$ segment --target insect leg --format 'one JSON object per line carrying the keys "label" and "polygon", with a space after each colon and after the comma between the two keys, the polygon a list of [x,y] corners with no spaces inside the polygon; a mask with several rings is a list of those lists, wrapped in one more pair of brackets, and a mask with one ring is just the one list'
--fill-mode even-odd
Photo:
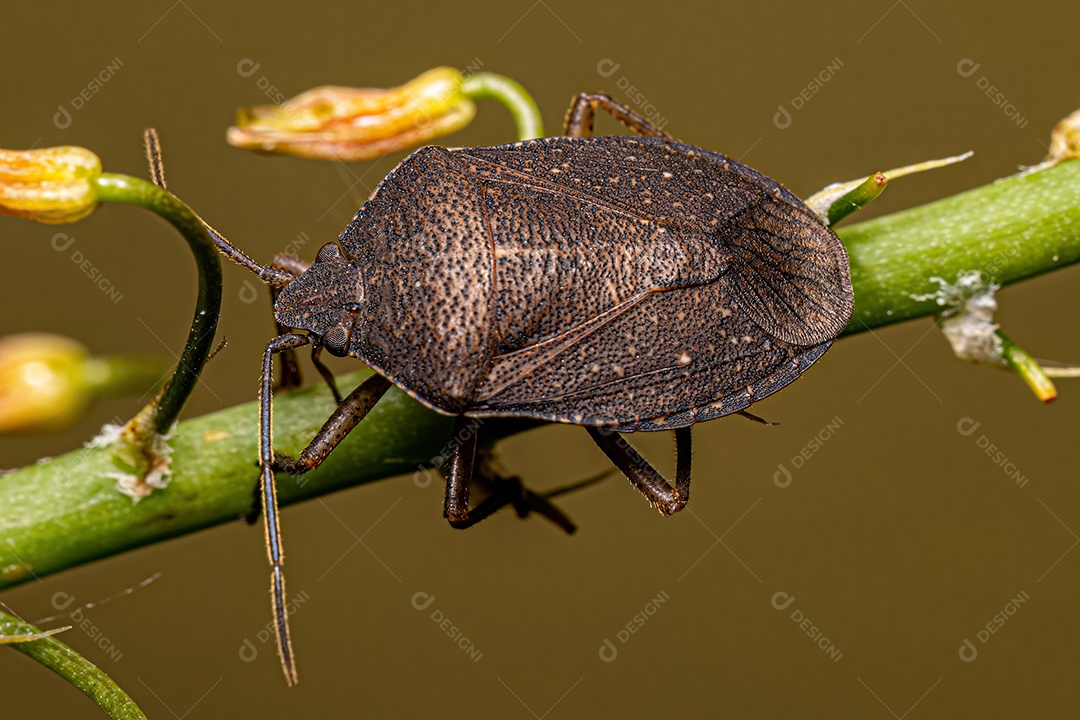
{"label": "insect leg", "polygon": [[443,468],[446,478],[446,488],[444,506],[444,515],[453,527],[461,529],[469,527],[490,514],[497,508],[485,509],[482,514],[483,503],[470,514],[469,507],[469,494],[472,481],[476,451],[477,427],[468,425],[475,422],[459,414],[455,419],[452,442]]}
{"label": "insect leg", "polygon": [[744,410],[742,411],[737,411],[736,414],[755,422],[768,426],[776,426],[780,423],[767,420]]}
{"label": "insect leg", "polygon": [[273,612],[278,650],[286,680],[290,686],[297,683],[297,675],[289,632],[284,579],[282,570],[283,556],[273,464],[272,433],[272,373],[273,355],[309,343],[307,335],[285,334],[273,339],[267,344],[263,360],[260,391],[260,417],[259,450],[261,498],[264,510],[264,522],[265,538],[270,563],[272,568],[271,585]]}
{"label": "insect leg", "polygon": [[[301,376],[295,352],[291,349],[283,352],[280,360],[281,370],[280,377],[277,388],[285,390],[297,388],[301,385]],[[278,254],[274,259],[271,267],[284,271],[295,277],[300,275],[309,268],[311,264],[291,254]],[[270,285],[270,300],[273,308],[282,287]],[[274,320],[279,335],[287,334],[290,330]],[[340,399],[334,387],[335,397],[340,403]]]}
{"label": "insect leg", "polygon": [[592,135],[595,112],[597,108],[605,110],[623,125],[645,136],[672,139],[669,135],[653,125],[625,105],[620,104],[604,93],[580,93],[573,100],[565,118],[564,135],[571,137],[588,137]]}
{"label": "insect leg", "polygon": [[333,375],[327,366],[321,361],[320,356],[324,347],[320,345],[313,348],[311,359],[317,370],[332,392],[336,402],[340,405],[343,400]]}
{"label": "insect leg", "polygon": [[677,463],[675,488],[671,487],[665,479],[635,450],[630,446],[622,435],[609,429],[592,427],[587,427],[589,434],[604,453],[627,477],[652,505],[665,515],[671,515],[684,508],[689,498],[691,463],[691,431],[689,427],[676,429],[675,434]]}
{"label": "insect leg", "polygon": [[[573,533],[577,528],[563,511],[551,502],[550,497],[570,491],[597,481],[601,476],[546,494],[538,494],[526,488],[517,476],[507,477],[496,469],[489,453],[481,452],[477,461],[475,433],[468,437],[469,429],[462,424],[466,422],[460,415],[455,424],[454,437],[462,439],[452,447],[443,468],[447,479],[444,515],[453,527],[463,529],[470,527],[507,505],[513,505],[519,517],[524,519],[532,512],[536,512],[569,533]],[[469,509],[469,493],[473,482],[489,491],[489,495],[474,508]]]}
{"label": "insect leg", "polygon": [[309,444],[304,449],[296,459],[275,453],[274,462],[275,468],[285,471],[292,475],[301,475],[318,467],[351,430],[356,427],[390,387],[390,381],[378,374],[374,374],[349,394],[338,406]]}

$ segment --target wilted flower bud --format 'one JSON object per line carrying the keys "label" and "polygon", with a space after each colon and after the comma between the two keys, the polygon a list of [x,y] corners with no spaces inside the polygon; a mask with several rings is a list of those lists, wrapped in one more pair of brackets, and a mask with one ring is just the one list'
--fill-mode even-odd
{"label": "wilted flower bud", "polygon": [[399,150],[420,145],[432,139],[455,131],[468,124],[475,114],[475,105],[461,90],[462,76],[457,70],[445,67],[431,70],[402,86],[391,89],[361,89],[327,86],[313,89],[281,104],[242,109],[238,113],[237,126],[229,128],[226,139],[234,146],[271,153],[322,159],[361,160],[374,158]]}
{"label": "wilted flower bud", "polygon": [[48,224],[72,223],[84,218],[95,210],[99,203],[94,181],[101,173],[101,162],[95,154],[84,148],[72,146],[19,151],[0,149],[0,214],[13,215]]}

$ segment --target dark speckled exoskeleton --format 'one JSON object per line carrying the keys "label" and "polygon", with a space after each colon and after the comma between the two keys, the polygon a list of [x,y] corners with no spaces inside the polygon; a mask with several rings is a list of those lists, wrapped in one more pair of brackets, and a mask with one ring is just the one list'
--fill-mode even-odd
{"label": "dark speckled exoskeleton", "polygon": [[[839,239],[803,203],[773,180],[723,155],[678,143],[605,95],[583,94],[576,98],[566,118],[566,135],[492,147],[419,149],[388,174],[339,237],[320,249],[311,267],[292,258],[261,267],[219,237],[222,251],[276,288],[275,319],[288,331],[268,343],[262,365],[260,466],[279,648],[288,682],[297,680],[287,627],[273,468],[297,474],[315,469],[393,383],[437,412],[456,416],[459,429],[468,417],[512,416],[583,425],[602,450],[660,512],[671,515],[685,506],[690,488],[690,425],[737,412],[791,383],[824,353],[852,316],[853,298],[847,256]],[[347,396],[298,460],[273,456],[271,436],[272,357],[308,343],[333,355],[357,357],[378,372]],[[471,512],[468,503],[477,434],[463,431],[446,463],[445,515],[454,527],[465,527],[515,498],[513,489],[497,493]],[[678,462],[674,488],[626,443],[620,432],[674,430]],[[605,110],[644,137],[590,137],[596,108]]]}

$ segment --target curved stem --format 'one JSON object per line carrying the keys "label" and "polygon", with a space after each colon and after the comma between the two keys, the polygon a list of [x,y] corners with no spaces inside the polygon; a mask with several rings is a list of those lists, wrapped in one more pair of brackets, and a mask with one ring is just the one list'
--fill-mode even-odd
{"label": "curved stem", "polygon": [[[31,657],[66,679],[98,704],[108,716],[117,720],[145,720],[146,717],[135,703],[106,673],[65,644],[51,636],[23,642],[10,642],[11,647]],[[0,640],[12,636],[39,635],[41,630],[0,610]]]}
{"label": "curved stem", "polygon": [[195,386],[212,349],[220,312],[222,291],[222,275],[219,255],[214,242],[203,223],[189,207],[169,192],[153,184],[138,178],[104,172],[96,182],[100,200],[124,202],[141,206],[157,214],[172,224],[186,240],[195,258],[199,272],[198,291],[195,310],[185,347],[175,370],[159,398],[153,401],[157,434],[166,434],[175,423],[185,403]]}
{"label": "curved stem", "polygon": [[501,103],[511,112],[518,129],[518,141],[544,137],[544,130],[540,112],[530,94],[517,82],[507,77],[492,73],[475,73],[464,78],[461,83],[461,92],[471,99],[492,99]]}

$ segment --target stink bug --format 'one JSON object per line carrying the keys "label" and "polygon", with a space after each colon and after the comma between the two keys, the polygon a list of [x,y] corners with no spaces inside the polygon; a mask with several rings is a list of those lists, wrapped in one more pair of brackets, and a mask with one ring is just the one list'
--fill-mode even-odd
{"label": "stink bug", "polygon": [[[300,474],[315,469],[393,384],[436,411],[456,417],[455,434],[468,417],[509,416],[583,425],[604,453],[662,514],[675,514],[689,499],[692,424],[735,413],[791,383],[823,355],[850,319],[854,303],[847,256],[841,241],[807,206],[771,178],[717,153],[677,142],[628,109],[599,93],[577,96],[566,118],[565,135],[492,147],[464,148],[422,147],[401,162],[379,185],[335,242],[323,246],[310,266],[291,257],[262,267],[218,236],[220,250],[276,288],[275,318],[285,332],[267,343],[262,365],[260,443],[261,497],[267,531],[278,644],[288,682],[297,681],[288,632],[274,469]],[[271,418],[273,357],[302,345],[361,360],[377,372],[347,396],[298,458],[274,457]],[[515,501],[512,490],[488,499],[483,512],[468,508],[477,434],[461,433],[470,439],[454,445],[446,462],[445,516],[454,527],[467,527],[499,504]],[[678,465],[673,487],[626,443],[621,432],[674,430]],[[590,137],[596,108],[606,110],[641,137]]]}

